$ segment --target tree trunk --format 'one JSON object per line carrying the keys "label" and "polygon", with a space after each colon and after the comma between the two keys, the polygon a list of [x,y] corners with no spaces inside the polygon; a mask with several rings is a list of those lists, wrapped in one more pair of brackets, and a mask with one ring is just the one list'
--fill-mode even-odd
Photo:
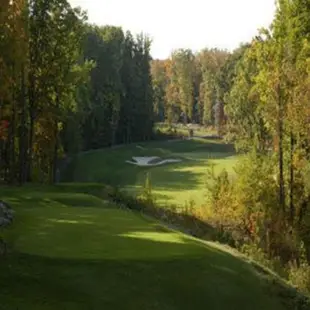
{"label": "tree trunk", "polygon": [[27,138],[26,117],[26,99],[25,78],[24,67],[22,67],[21,74],[21,95],[20,99],[21,105],[21,117],[20,121],[21,123],[20,127],[19,142],[19,181],[20,185],[21,185],[26,182],[27,174]]}
{"label": "tree trunk", "polygon": [[[54,135],[55,141],[53,158],[52,165],[52,174],[51,183],[55,183],[58,181],[57,178],[58,159],[59,140],[58,121],[58,117],[56,114],[55,118],[54,127]],[[58,113],[59,107],[60,105],[58,92],[56,90],[56,113]]]}
{"label": "tree trunk", "polygon": [[34,136],[35,116],[35,106],[36,102],[35,93],[35,80],[33,76],[30,76],[29,79],[29,112],[28,110],[30,121],[29,133],[28,148],[27,164],[26,173],[26,178],[28,182],[31,182],[32,167],[33,161],[33,144]]}
{"label": "tree trunk", "polygon": [[55,183],[59,181],[57,177],[58,167],[58,151],[59,147],[58,130],[58,123],[59,122],[55,121],[55,130],[54,135],[55,133],[55,142],[54,151],[52,167],[53,167],[52,179],[52,183]]}
{"label": "tree trunk", "polygon": [[31,182],[32,176],[31,177],[32,173],[33,155],[33,146],[34,130],[35,120],[34,115],[32,111],[30,111],[30,122],[29,135],[28,154],[27,159],[26,178],[28,182]]}
{"label": "tree trunk", "polygon": [[281,91],[280,85],[278,91],[279,98],[278,107],[279,111],[278,118],[278,133],[279,137],[278,146],[278,152],[279,152],[278,156],[279,163],[278,161],[279,169],[279,205],[283,212],[284,215],[285,213],[285,197],[284,176],[284,163],[283,142],[283,106]]}
{"label": "tree trunk", "polygon": [[8,182],[13,184],[16,179],[16,152],[15,147],[16,127],[16,113],[17,115],[16,103],[17,97],[15,91],[12,101],[12,110],[11,119],[8,136]]}
{"label": "tree trunk", "polygon": [[292,132],[290,135],[290,221],[292,226],[294,222],[295,213],[294,200],[294,166],[293,162],[294,148],[294,138]]}

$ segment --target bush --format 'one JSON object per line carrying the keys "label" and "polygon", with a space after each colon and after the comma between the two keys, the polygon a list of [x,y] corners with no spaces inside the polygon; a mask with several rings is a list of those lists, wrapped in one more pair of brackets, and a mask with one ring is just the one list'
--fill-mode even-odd
{"label": "bush", "polygon": [[291,284],[298,288],[300,291],[306,294],[310,295],[310,266],[307,260],[306,253],[306,251],[303,243],[301,243],[299,251],[299,256],[298,261],[296,260],[289,262],[288,267],[288,278]]}
{"label": "bush", "polygon": [[240,247],[240,251],[248,257],[261,264],[267,267],[271,267],[271,264],[267,257],[265,252],[254,243],[250,244],[245,244]]}
{"label": "bush", "polygon": [[298,288],[300,291],[309,295],[310,295],[310,267],[308,263],[304,263],[300,265],[297,265],[296,261],[290,263],[288,269],[288,274],[289,274],[288,278],[291,284]]}

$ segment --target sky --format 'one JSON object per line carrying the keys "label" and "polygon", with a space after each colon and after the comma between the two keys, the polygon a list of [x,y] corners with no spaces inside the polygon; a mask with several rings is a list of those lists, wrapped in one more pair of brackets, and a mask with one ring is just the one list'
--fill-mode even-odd
{"label": "sky", "polygon": [[195,52],[206,47],[217,47],[232,50],[238,47],[240,43],[250,41],[252,37],[256,35],[259,28],[269,26],[273,19],[275,8],[275,0],[269,0],[150,0],[68,0],[74,6],[79,6],[88,12],[89,22],[99,25],[109,25],[122,26],[125,31],[129,30],[134,34],[142,32],[149,35],[153,41],[151,53],[153,57],[163,59],[168,57],[172,50],[180,48],[190,48]]}

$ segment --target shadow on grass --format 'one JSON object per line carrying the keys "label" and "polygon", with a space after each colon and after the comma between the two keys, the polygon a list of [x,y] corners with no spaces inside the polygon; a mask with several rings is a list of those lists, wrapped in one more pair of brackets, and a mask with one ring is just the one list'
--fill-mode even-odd
{"label": "shadow on grass", "polygon": [[254,275],[245,265],[235,270],[219,263],[209,264],[204,257],[198,258],[182,258],[171,260],[105,260],[97,261],[49,258],[25,254],[18,254],[10,259],[11,269],[2,271],[0,296],[3,309],[43,310],[48,309],[64,309],[68,310],[83,309],[92,309],[96,310],[107,309],[132,309],[183,310],[204,308],[213,310],[232,309],[245,310],[252,309],[281,310],[280,301],[273,296],[268,296],[268,286],[262,285],[259,277]]}
{"label": "shadow on grass", "polygon": [[[87,242],[76,242],[72,237],[85,229],[85,224],[81,223],[76,224],[53,222],[59,232],[41,239],[42,228],[38,225],[35,236],[32,226],[27,234],[25,225],[24,247],[7,258],[0,266],[1,305],[6,309],[38,309],[42,310],[49,309],[152,309],[183,310],[204,308],[217,310],[228,309],[254,309],[281,310],[280,302],[272,296],[268,296],[268,287],[250,265],[225,252],[167,231],[159,231],[156,236],[156,229],[132,225],[113,227],[93,226],[92,233],[87,236]],[[97,223],[98,217],[94,216],[93,221]],[[57,235],[61,235],[65,231],[60,240]],[[39,247],[39,243],[48,245]],[[161,234],[162,240],[158,239]]]}
{"label": "shadow on grass", "polygon": [[[48,192],[41,192],[28,203],[15,196],[10,196],[21,204],[16,206],[17,218],[10,233],[14,251],[4,260],[0,260],[0,309],[10,310],[21,309],[25,310],[76,309],[152,309],[181,310],[206,308],[207,309],[258,309],[282,310],[279,299],[268,295],[269,285],[255,269],[245,262],[222,250],[168,229],[157,223],[146,220],[136,213],[124,210],[74,206],[74,202],[67,201],[66,209],[60,202],[51,208],[30,208],[36,198],[38,204],[48,193],[57,196],[52,190]],[[160,209],[147,211],[159,212],[152,215],[162,219],[169,217],[167,222],[182,225],[191,223],[205,232],[207,228],[205,224],[186,214],[181,215],[173,211],[160,213]],[[31,197],[31,191],[19,189],[20,195]],[[135,205],[126,205],[136,210],[142,206],[135,201]]]}
{"label": "shadow on grass", "polygon": [[[188,155],[192,154],[195,159],[195,153],[199,151],[199,156],[202,160],[205,153],[205,160],[212,158],[223,159],[231,156],[235,153],[233,145],[201,139],[189,140],[173,142],[159,142],[139,143],[136,145],[125,146],[118,149],[105,149],[94,151],[84,154],[75,157],[62,174],[63,176],[62,180],[68,182],[100,182],[114,186],[132,186],[136,184],[142,171],[148,170],[154,168],[145,168],[133,166],[126,163],[126,160],[130,160],[134,156],[157,156],[165,158],[169,157],[172,158],[176,157],[180,158],[184,152]],[[173,165],[160,166],[153,169],[165,169],[167,175],[175,173],[174,168],[179,166]],[[184,167],[191,164],[189,161],[185,161],[179,165]],[[171,178],[174,179],[178,178],[178,176]]]}
{"label": "shadow on grass", "polygon": [[114,189],[109,195],[111,201],[112,201],[118,205],[122,205],[131,210],[136,211],[151,217],[171,227],[173,227],[185,233],[198,238],[211,241],[220,241],[234,247],[235,245],[235,239],[229,234],[220,231],[198,217],[190,210],[171,205],[170,208],[166,206],[162,207],[154,203],[154,200],[149,201],[142,197],[142,198],[133,196],[124,191],[119,191],[118,189]]}
{"label": "shadow on grass", "polygon": [[[163,189],[167,191],[172,190],[178,190],[180,191],[192,189],[197,189],[197,185],[201,183],[201,179],[206,175],[209,164],[205,166],[205,172],[198,171],[194,171],[194,168],[197,167],[197,163],[193,162],[188,162],[185,164],[175,164],[170,166],[160,167],[152,169],[147,169],[142,173],[138,176],[140,177],[136,180],[138,184],[143,185],[145,181],[148,174],[150,178],[153,190],[158,190]],[[186,166],[186,170],[184,169]],[[193,170],[190,169],[193,168]]]}
{"label": "shadow on grass", "polygon": [[57,206],[68,207],[94,207],[92,208],[110,207],[111,203],[106,200],[108,197],[108,193],[111,189],[109,187],[102,184],[92,184],[63,184],[52,186],[27,185],[23,187],[4,187],[0,189],[0,194],[2,199],[14,207],[20,207],[20,206],[29,208],[42,207],[53,207]]}
{"label": "shadow on grass", "polygon": [[229,157],[229,154],[235,153],[234,145],[230,144],[226,144],[221,141],[222,140],[216,141],[212,141],[204,139],[194,139],[192,140],[188,140],[176,142],[165,145],[165,149],[175,153],[187,151],[188,152],[203,151],[207,153],[222,153],[224,157],[225,156],[225,152]]}
{"label": "shadow on grass", "polygon": [[[84,189],[82,184],[62,184],[58,186],[44,187],[39,191],[34,187],[27,186],[23,188],[11,188],[1,189],[1,196],[3,200],[10,204],[13,208],[22,209],[42,208],[43,217],[51,212],[56,208],[60,207],[64,210],[60,213],[65,217],[61,220],[66,220],[66,212],[69,214],[74,213],[76,217],[73,223],[79,221],[81,216],[87,215],[87,219],[93,215],[88,212],[95,212],[94,209],[107,209],[125,207],[132,210],[144,213],[168,224],[177,227],[190,235],[208,240],[219,240],[219,232],[207,223],[184,210],[181,212],[176,208],[161,208],[151,203],[150,204],[141,199],[122,191],[117,190],[117,188],[110,188],[102,186],[87,184]],[[91,194],[76,192],[79,190],[89,191]],[[164,196],[160,197],[157,195],[157,199],[170,198]],[[225,241],[232,242],[231,239],[226,237]],[[38,219],[39,223],[43,219]]]}

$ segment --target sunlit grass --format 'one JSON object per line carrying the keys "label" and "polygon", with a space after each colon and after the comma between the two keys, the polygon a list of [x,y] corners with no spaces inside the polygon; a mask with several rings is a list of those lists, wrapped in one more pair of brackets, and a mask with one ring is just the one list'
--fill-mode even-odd
{"label": "sunlit grass", "polygon": [[135,238],[153,241],[160,242],[171,243],[184,244],[185,242],[184,240],[179,234],[175,233],[171,233],[167,234],[167,232],[163,233],[164,232],[150,232],[136,231],[138,232],[134,232],[122,234],[120,236],[128,238]]}
{"label": "sunlit grass", "polygon": [[[158,204],[167,206],[172,205],[176,205],[182,207],[192,202],[196,204],[203,204],[206,192],[206,183],[211,182],[207,177],[207,172],[213,165],[216,174],[225,169],[233,176],[234,171],[233,169],[239,157],[235,153],[233,147],[218,140],[195,139],[175,142],[160,142],[138,143],[135,145],[123,146],[116,149],[108,149],[93,151],[78,157],[74,163],[72,170],[71,180],[78,181],[86,181],[101,182],[121,187],[134,195],[141,193],[147,175],[149,175],[151,181],[153,194]],[[162,158],[182,159],[180,163],[169,164],[155,167],[139,167],[127,164],[125,160],[129,160],[134,156],[158,156]]]}
{"label": "sunlit grass", "polygon": [[[67,310],[104,309],[118,310],[153,309],[157,310],[222,309],[284,310],[280,299],[270,294],[270,284],[248,263],[212,243],[206,243],[167,228],[155,222],[146,219],[138,214],[125,210],[92,195],[92,190],[97,193],[98,187],[84,184],[90,190],[89,194],[74,191],[84,189],[82,184],[76,187],[72,186],[44,188],[40,191],[35,187],[12,189],[0,189],[0,194],[6,201],[10,201],[16,212],[16,218],[14,224],[6,234],[12,252],[4,259],[0,260],[0,310],[42,310],[63,309]],[[79,197],[84,199],[78,203]],[[64,193],[65,187],[68,192]]]}

